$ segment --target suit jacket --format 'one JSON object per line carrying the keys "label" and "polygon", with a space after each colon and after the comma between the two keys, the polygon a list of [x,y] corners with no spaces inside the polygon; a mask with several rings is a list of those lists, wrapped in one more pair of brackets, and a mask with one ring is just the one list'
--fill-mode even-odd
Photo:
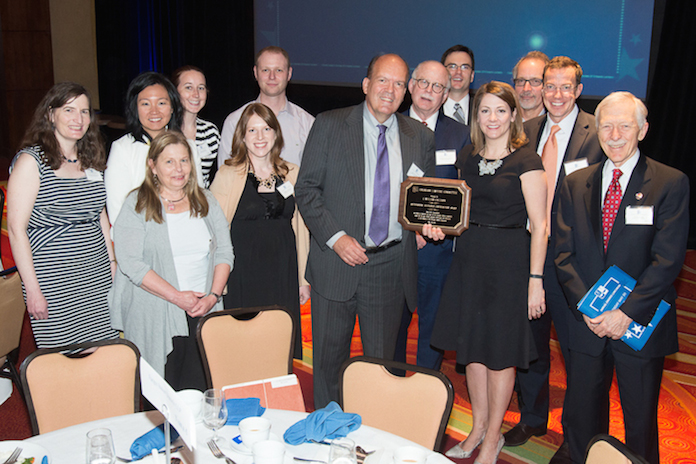
{"label": "suit jacket", "polygon": [[[675,301],[676,292],[672,284],[679,273],[684,259],[689,227],[688,207],[689,197],[689,180],[682,172],[641,155],[632,174],[614,223],[606,254],[603,249],[602,228],[602,163],[569,175],[561,189],[557,229],[556,262],[558,277],[575,318],[570,320],[570,348],[596,357],[608,344],[612,344],[612,349],[647,358],[667,355],[678,351]],[[637,284],[620,309],[639,324],[648,325],[661,298],[673,306],[663,318],[642,350],[636,353],[621,341],[597,337],[586,325],[577,309],[577,303],[610,265],[616,265],[637,280]],[[635,205],[653,206],[653,225],[627,225],[625,221],[626,207]]]}
{"label": "suit jacket", "polygon": [[[360,275],[360,268],[348,265],[325,243],[341,229],[364,246],[365,224],[365,177],[363,119],[364,103],[356,106],[329,111],[319,115],[309,134],[303,156],[303,160],[295,190],[300,211],[312,235],[306,276],[315,290],[328,299],[345,302],[355,293]],[[435,172],[434,139],[433,133],[411,118],[396,113],[402,157],[403,178],[406,179],[409,168],[415,163],[423,172],[425,176],[433,176]],[[402,274],[407,301],[410,307],[417,305],[417,258],[414,232],[404,230],[402,247],[404,252]]]}
{"label": "suit jacket", "polygon": [[[563,156],[563,162],[587,158],[588,164],[592,165],[606,159],[598,140],[594,116],[580,110],[572,131],[566,151]],[[524,123],[525,131],[530,141],[530,145],[538,152],[539,143],[547,120],[547,115],[543,114]],[[551,238],[548,249],[553,251],[554,239],[554,228],[558,205],[558,193],[561,185],[566,176],[565,170],[561,168],[556,185],[550,218]]]}

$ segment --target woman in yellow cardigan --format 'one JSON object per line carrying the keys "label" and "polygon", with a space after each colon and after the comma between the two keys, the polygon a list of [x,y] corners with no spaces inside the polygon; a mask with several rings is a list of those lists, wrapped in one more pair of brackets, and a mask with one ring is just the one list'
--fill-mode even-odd
{"label": "woman in yellow cardigan", "polygon": [[279,158],[284,143],[280,126],[271,108],[259,103],[252,103],[244,110],[234,133],[231,156],[219,170],[210,189],[220,204],[230,225],[231,240],[235,248],[235,266],[229,278],[227,293],[224,297],[224,306],[228,309],[276,304],[287,307],[296,317],[295,357],[301,358],[300,306],[310,299],[309,285],[304,276],[309,245],[309,233],[297,209],[294,196],[294,187],[300,167]]}

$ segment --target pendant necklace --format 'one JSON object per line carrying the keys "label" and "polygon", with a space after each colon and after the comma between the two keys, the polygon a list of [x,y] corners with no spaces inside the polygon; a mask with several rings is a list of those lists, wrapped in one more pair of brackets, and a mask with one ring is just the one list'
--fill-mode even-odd
{"label": "pendant necklace", "polygon": [[73,164],[78,162],[79,160],[77,158],[73,160],[72,159],[68,159],[65,155],[62,155],[62,158],[67,162]]}
{"label": "pendant necklace", "polygon": [[175,210],[175,203],[181,202],[185,197],[186,199],[186,193],[184,193],[184,194],[180,199],[174,200],[170,200],[164,197],[160,194],[161,199],[165,200],[168,203],[167,208],[170,212]]}

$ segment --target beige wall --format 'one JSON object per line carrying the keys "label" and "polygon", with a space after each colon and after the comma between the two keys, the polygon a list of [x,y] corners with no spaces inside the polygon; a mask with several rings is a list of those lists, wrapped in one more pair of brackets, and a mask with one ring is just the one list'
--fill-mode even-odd
{"label": "beige wall", "polygon": [[55,82],[72,81],[82,84],[91,92],[93,108],[100,109],[98,84],[97,63],[96,32],[94,0],[49,0],[54,79]]}

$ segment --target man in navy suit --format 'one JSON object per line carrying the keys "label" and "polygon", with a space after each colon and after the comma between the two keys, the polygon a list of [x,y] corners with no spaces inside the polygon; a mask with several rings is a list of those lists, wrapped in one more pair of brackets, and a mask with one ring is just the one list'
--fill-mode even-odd
{"label": "man in navy suit", "polygon": [[[458,172],[454,165],[458,153],[465,145],[470,143],[469,128],[444,115],[440,108],[448,96],[450,85],[450,76],[445,66],[436,61],[426,61],[419,64],[414,70],[408,86],[412,99],[412,106],[405,114],[427,126],[435,134],[436,162],[436,178],[458,179]],[[449,236],[442,242],[427,242],[420,234],[416,236],[418,248],[418,335],[417,365],[438,370],[442,359],[442,353],[430,346],[431,334],[443,287],[453,256],[453,239]],[[407,330],[411,320],[411,312],[406,305],[403,315],[394,360],[405,362],[406,358]]]}
{"label": "man in navy suit", "polygon": [[[565,409],[567,418],[566,437],[573,462],[584,462],[585,449],[592,437],[600,433],[608,433],[609,413],[609,392],[615,367],[624,418],[627,445],[652,463],[659,463],[657,411],[664,357],[678,351],[674,282],[683,265],[689,228],[689,180],[683,173],[646,157],[638,148],[638,142],[644,138],[648,129],[647,110],[641,101],[628,92],[614,92],[601,101],[595,112],[600,143],[609,160],[568,176],[561,190],[557,224],[556,263],[558,277],[567,299],[570,313],[569,328],[570,369]],[[578,302],[607,269],[614,264],[637,280],[636,286],[620,307],[592,319],[576,310]],[[635,351],[620,340],[633,320],[643,326],[649,324],[661,299],[671,305],[641,351]]]}

